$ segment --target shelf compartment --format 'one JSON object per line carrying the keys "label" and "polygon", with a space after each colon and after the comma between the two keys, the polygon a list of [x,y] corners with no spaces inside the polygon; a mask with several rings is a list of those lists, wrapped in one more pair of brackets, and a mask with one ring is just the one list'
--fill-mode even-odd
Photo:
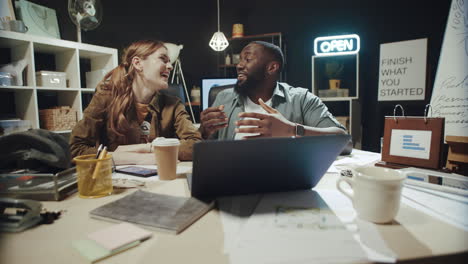
{"label": "shelf compartment", "polygon": [[94,87],[87,87],[86,82],[86,72],[92,71],[103,70],[107,73],[114,68],[117,63],[116,57],[118,56],[111,51],[104,50],[100,51],[79,50],[80,73],[81,87],[84,88],[96,88]]}
{"label": "shelf compartment", "polygon": [[34,43],[33,47],[34,51],[35,61],[35,71],[37,72],[42,70],[51,71],[65,72],[67,81],[65,87],[80,87],[80,81],[77,75],[79,71],[78,59],[76,49],[38,43]]}
{"label": "shelf compartment", "polygon": [[34,69],[29,65],[32,65],[33,58],[32,53],[32,43],[26,41],[16,40],[5,38],[0,37],[0,58],[1,56],[0,64],[7,64],[21,60],[25,58],[27,65],[23,72],[21,77],[23,81],[23,86],[31,86],[35,85],[34,80]]}
{"label": "shelf compartment", "polygon": [[0,103],[2,104],[2,108],[6,108],[2,111],[2,115],[7,115],[4,117],[11,118],[18,118],[22,120],[30,120],[33,128],[39,128],[38,115],[36,100],[36,94],[34,89],[28,89],[22,88],[13,90],[9,89],[4,89],[0,90]]}
{"label": "shelf compartment", "polygon": [[38,106],[39,109],[46,109],[58,106],[69,106],[74,109],[78,111],[78,118],[81,119],[81,97],[78,89],[74,90],[66,90],[56,91],[54,87],[54,89],[41,90],[39,89],[37,90]]}
{"label": "shelf compartment", "polygon": [[[357,53],[352,55],[330,56],[312,56],[312,90],[314,94],[318,95],[320,90],[325,90],[329,89],[329,80],[325,72],[325,68],[327,63],[334,61],[343,64],[343,73],[341,78],[341,82],[340,89],[349,89],[349,97],[355,98],[359,98],[359,90],[358,75],[359,59]],[[332,98],[330,97],[324,97],[327,98]]]}
{"label": "shelf compartment", "polygon": [[86,92],[87,93],[82,92],[81,95],[81,104],[83,111],[84,111],[89,104],[92,98],[94,93]]}

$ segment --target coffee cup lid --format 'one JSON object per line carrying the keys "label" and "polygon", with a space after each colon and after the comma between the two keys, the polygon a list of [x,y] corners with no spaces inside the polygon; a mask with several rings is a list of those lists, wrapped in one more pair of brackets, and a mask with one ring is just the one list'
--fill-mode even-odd
{"label": "coffee cup lid", "polygon": [[170,138],[159,137],[155,139],[154,139],[152,143],[152,146],[176,146],[180,145],[180,141],[178,139],[174,138]]}

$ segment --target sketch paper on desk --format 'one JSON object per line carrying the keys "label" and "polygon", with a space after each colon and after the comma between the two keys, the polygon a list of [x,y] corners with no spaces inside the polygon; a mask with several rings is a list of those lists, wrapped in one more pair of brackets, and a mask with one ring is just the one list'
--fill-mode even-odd
{"label": "sketch paper on desk", "polygon": [[351,233],[345,227],[314,190],[266,194],[262,198],[254,212],[245,225],[240,233],[237,245],[229,252],[231,263],[261,263],[329,262],[338,263],[343,262],[366,261],[367,257]]}
{"label": "sketch paper on desk", "polygon": [[217,204],[223,227],[224,235],[224,253],[229,253],[232,248],[236,245],[239,238],[239,234],[241,231],[244,225],[252,214],[262,196],[261,194],[255,194],[251,195],[232,196],[222,197],[217,200]]}
{"label": "sketch paper on desk", "polygon": [[167,231],[178,234],[205,214],[214,206],[214,202],[206,203],[192,197],[179,197],[154,193],[138,190],[137,191],[117,200],[104,205],[95,209],[89,213],[92,218],[102,219],[117,222],[128,222],[140,225],[141,227],[163,231]]}
{"label": "sketch paper on desk", "polygon": [[345,225],[349,231],[353,232],[353,236],[359,243],[365,252],[369,260],[373,262],[384,263],[395,263],[397,256],[395,252],[390,249],[382,237],[374,224],[358,219],[351,201],[340,192],[337,190],[322,190],[317,190],[321,197],[330,208]]}
{"label": "sketch paper on desk", "polygon": [[434,117],[445,117],[445,136],[449,135],[454,136],[468,136],[468,107],[466,107],[468,100],[468,25],[467,21],[468,7],[468,1],[456,0],[452,0],[441,51],[432,95],[431,99],[432,113]]}
{"label": "sketch paper on desk", "polygon": [[438,191],[416,186],[404,186],[402,193],[402,202],[433,217],[462,229],[468,232],[468,198],[463,196]]}
{"label": "sketch paper on desk", "polygon": [[359,167],[364,166],[372,165],[377,162],[381,160],[381,154],[372,152],[364,151],[356,149],[353,149],[352,153],[350,155],[346,156],[338,156],[337,161],[333,162],[333,166],[337,167],[339,169],[346,169]]}

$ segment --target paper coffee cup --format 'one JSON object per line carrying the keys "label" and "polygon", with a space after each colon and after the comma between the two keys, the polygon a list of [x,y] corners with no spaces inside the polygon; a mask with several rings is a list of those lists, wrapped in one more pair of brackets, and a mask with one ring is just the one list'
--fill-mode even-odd
{"label": "paper coffee cup", "polygon": [[155,154],[156,163],[159,177],[160,180],[174,180],[177,176],[176,171],[178,156],[178,152],[180,141],[174,138],[170,138],[159,137],[152,141],[153,150]]}

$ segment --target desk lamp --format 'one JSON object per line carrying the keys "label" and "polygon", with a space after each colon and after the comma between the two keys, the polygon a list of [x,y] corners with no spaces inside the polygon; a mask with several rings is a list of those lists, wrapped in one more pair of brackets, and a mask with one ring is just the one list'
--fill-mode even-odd
{"label": "desk lamp", "polygon": [[175,76],[177,76],[177,80],[176,78],[177,83],[179,83],[179,78],[181,79],[184,89],[189,107],[191,116],[194,124],[196,122],[191,103],[189,94],[187,89],[186,84],[183,73],[181,63],[179,56],[180,52],[183,48],[183,45],[177,45],[173,43],[164,43],[164,44],[167,49],[169,54],[169,58],[174,67],[172,75],[171,82],[173,85]]}

